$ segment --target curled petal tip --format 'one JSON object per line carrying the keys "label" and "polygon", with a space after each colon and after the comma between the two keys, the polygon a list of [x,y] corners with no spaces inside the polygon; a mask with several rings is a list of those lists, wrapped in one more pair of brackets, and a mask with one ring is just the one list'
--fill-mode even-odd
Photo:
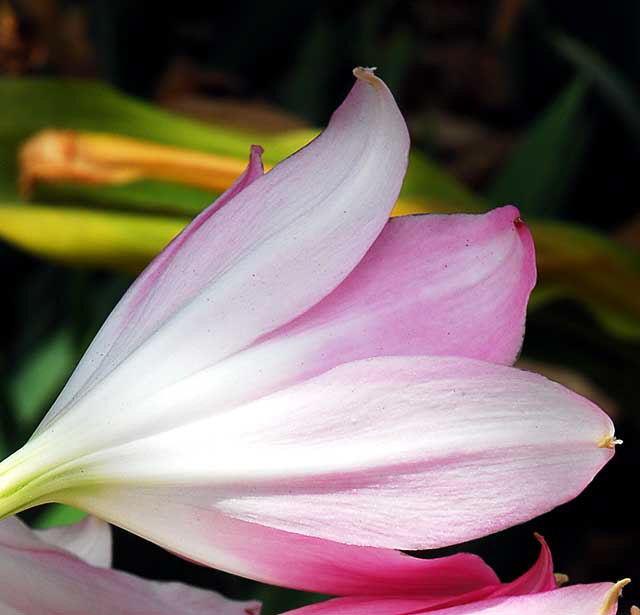
{"label": "curled petal tip", "polygon": [[616,446],[623,444],[623,440],[615,438],[614,436],[605,436],[598,444],[598,448],[604,448],[615,449]]}
{"label": "curled petal tip", "polygon": [[506,216],[510,217],[513,224],[516,228],[525,226],[525,223],[517,206],[510,204],[498,208],[496,211],[504,211]]}
{"label": "curled petal tip", "polygon": [[615,583],[607,593],[599,615],[609,615],[615,606],[623,588],[631,582],[631,579],[626,578]]}
{"label": "curled petal tip", "polygon": [[374,73],[377,68],[375,67],[357,67],[353,69],[353,73],[356,78],[367,82],[372,85],[376,87],[380,87],[382,85],[382,81],[377,77],[376,77]]}

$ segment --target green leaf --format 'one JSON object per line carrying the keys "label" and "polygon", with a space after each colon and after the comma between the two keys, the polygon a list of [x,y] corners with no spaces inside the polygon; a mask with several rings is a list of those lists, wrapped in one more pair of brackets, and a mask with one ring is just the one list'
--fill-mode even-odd
{"label": "green leaf", "polygon": [[85,517],[87,513],[78,509],[62,504],[50,504],[45,506],[43,510],[35,519],[33,526],[39,529],[43,529],[56,526],[70,525],[79,521]]}
{"label": "green leaf", "polygon": [[640,339],[640,255],[592,230],[585,228],[552,221],[535,221],[530,224],[536,246],[539,274],[539,282],[530,301],[530,310],[556,298],[571,298],[586,306],[610,331],[622,337]]}
{"label": "green leaf", "polygon": [[449,211],[459,211],[478,212],[487,210],[487,203],[480,197],[473,194],[450,175],[442,170],[426,156],[420,152],[414,150],[410,153],[408,170],[406,175],[401,193],[401,198],[410,199],[417,198],[447,204]]}
{"label": "green leaf", "polygon": [[[244,158],[248,157],[248,148],[254,135],[186,118],[124,95],[102,83],[82,80],[47,78],[1,78],[0,83],[0,96],[5,106],[12,109],[11,117],[0,118],[0,136],[3,143],[9,138],[21,140],[38,130],[51,127],[100,132],[110,132],[213,153]],[[315,136],[315,131],[304,130],[288,132],[282,135],[259,135],[268,145],[270,151],[265,152],[266,162],[275,162],[290,154],[292,150]]]}
{"label": "green leaf", "polygon": [[490,202],[496,204],[515,203],[524,215],[544,216],[561,212],[581,161],[584,155],[591,131],[591,124],[586,114],[585,103],[589,88],[587,80],[577,77],[551,104],[535,122],[531,125],[488,191],[487,197]]}
{"label": "green leaf", "polygon": [[54,128],[113,133],[242,159],[247,159],[251,143],[261,143],[265,148],[265,162],[273,164],[287,156],[313,138],[317,132],[313,130],[297,130],[278,135],[268,135],[244,133],[223,127],[196,121],[171,113],[124,95],[102,83],[69,79],[41,78],[0,78],[0,96],[4,107],[12,111],[0,116],[0,200],[14,200],[18,198],[16,179],[17,175],[17,154],[20,144],[35,133],[46,128]]}
{"label": "green leaf", "polygon": [[66,182],[37,184],[33,197],[35,201],[68,205],[88,206],[104,208],[185,215],[191,217],[196,215],[217,197],[218,193],[193,186],[154,180],[140,180],[122,185],[85,185]]}
{"label": "green leaf", "polygon": [[91,210],[40,205],[8,204],[0,206],[0,238],[32,253],[48,259],[69,264],[108,266],[131,272],[138,272],[189,222],[188,218]]}
{"label": "green leaf", "polygon": [[16,425],[21,430],[28,433],[33,429],[42,416],[48,405],[61,389],[72,370],[77,358],[70,329],[61,327],[45,340],[26,359],[18,368],[9,384],[8,397],[14,411],[13,414]]}

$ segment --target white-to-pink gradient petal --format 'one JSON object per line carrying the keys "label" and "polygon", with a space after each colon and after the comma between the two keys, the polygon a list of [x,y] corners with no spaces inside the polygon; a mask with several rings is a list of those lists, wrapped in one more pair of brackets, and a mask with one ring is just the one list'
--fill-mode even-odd
{"label": "white-to-pink gradient petal", "polygon": [[417,615],[423,613],[429,613],[433,615],[615,615],[619,588],[611,583],[598,583],[587,585],[577,585],[534,594],[492,598],[445,608],[431,608],[420,603],[418,598],[398,598],[394,597],[380,598],[359,597],[336,599],[288,612],[286,615]]}
{"label": "white-to-pink gradient petal", "polygon": [[[225,485],[216,499],[216,507],[231,516],[286,530],[354,544],[409,549],[440,547],[492,533],[542,514],[579,494],[612,455],[613,426],[609,418],[591,402],[538,375],[503,366],[461,358],[387,357],[346,364],[314,379],[259,400],[233,412],[159,436],[157,451],[151,456],[161,464],[169,448],[182,439],[183,463],[162,468],[182,479],[206,463],[201,451],[211,440],[198,444],[204,434],[222,433],[231,446],[215,441],[218,459],[201,472],[195,471],[200,480],[225,464],[232,472],[218,472],[218,482]],[[117,450],[130,464],[118,463],[130,478],[138,466],[142,482],[147,474],[149,461],[127,456],[127,446]],[[154,447],[152,437],[140,449],[146,456]],[[205,496],[197,487],[193,493],[196,500]]]}
{"label": "white-to-pink gradient petal", "polygon": [[[203,541],[201,534],[214,520],[198,527],[210,511],[286,531],[346,543],[380,547],[414,549],[441,547],[485,535],[532,518],[576,496],[612,456],[613,427],[609,418],[589,401],[540,376],[508,367],[464,358],[388,357],[348,363],[316,378],[238,408],[119,446],[96,451],[67,464],[60,485],[75,484],[74,488],[55,497],[85,509],[197,561],[225,567],[214,542]],[[171,532],[173,518],[183,519],[181,535]],[[151,516],[145,513],[163,501],[162,510]],[[48,486],[55,491],[57,479],[52,475]],[[86,481],[90,487],[85,496],[81,485]]]}
{"label": "white-to-pink gradient petal", "polygon": [[152,540],[187,559],[205,563],[228,572],[272,584],[336,595],[359,594],[420,594],[438,602],[451,600],[462,593],[499,587],[499,580],[491,568],[475,555],[465,553],[434,559],[420,559],[393,550],[358,547],[286,532],[231,518],[213,509],[196,509],[173,499],[168,499],[163,491],[141,487],[134,490],[111,485],[107,490],[99,490],[91,501],[82,499],[77,502],[100,511],[101,516],[116,519],[124,527]]}
{"label": "white-to-pink gradient petal", "polygon": [[[37,432],[41,434],[56,416],[72,411],[91,412],[91,408],[100,407],[101,421],[117,413],[121,424],[122,409],[136,404],[157,390],[214,364],[306,311],[338,286],[362,258],[384,226],[400,190],[407,163],[409,139],[404,121],[387,86],[368,69],[356,69],[356,83],[342,105],[335,111],[326,130],[311,143],[264,175],[247,181],[213,216],[206,212],[176,240],[151,268],[107,321],[65,391]],[[140,415],[129,413],[132,421]]]}
{"label": "white-to-pink gradient petal", "polygon": [[[0,612],[9,615],[29,615],[55,613],[91,615],[174,615],[246,615],[259,612],[259,603],[230,601],[215,593],[176,583],[163,583],[147,581],[125,573],[90,565],[69,551],[54,546],[44,541],[13,516],[0,522]],[[80,533],[87,532],[86,523]]]}

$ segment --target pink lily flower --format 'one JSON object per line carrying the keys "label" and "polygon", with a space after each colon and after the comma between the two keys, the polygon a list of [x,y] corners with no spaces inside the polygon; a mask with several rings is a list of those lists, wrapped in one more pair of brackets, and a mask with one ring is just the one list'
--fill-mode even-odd
{"label": "pink lily flower", "polygon": [[231,601],[214,592],[193,588],[181,583],[147,581],[126,573],[111,569],[111,537],[109,525],[89,516],[76,525],[32,531],[15,516],[0,522],[0,611],[5,615],[77,614],[88,615],[177,615],[258,615],[260,603]]}
{"label": "pink lily flower", "polygon": [[263,581],[334,594],[415,593],[458,594],[495,582],[495,575],[473,555],[420,561],[391,550],[440,547],[491,533],[536,516],[578,495],[612,456],[615,441],[612,421],[591,402],[540,376],[510,368],[521,345],[527,299],[536,277],[532,237],[513,206],[480,215],[416,216],[388,220],[406,169],[409,141],[405,123],[387,87],[368,69],[355,69],[356,84],[321,136],[263,176],[259,148],[254,146],[247,171],[160,254],[131,287],[101,329],[66,386],[30,441],[0,465],[0,516],[53,500],[80,507],[192,560]]}

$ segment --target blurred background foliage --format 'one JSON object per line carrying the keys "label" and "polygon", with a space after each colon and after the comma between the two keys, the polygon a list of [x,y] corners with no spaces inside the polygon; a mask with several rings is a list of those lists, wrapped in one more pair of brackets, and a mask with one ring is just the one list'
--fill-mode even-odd
{"label": "blurred background foliage", "polygon": [[[537,554],[532,531],[544,533],[554,552],[557,568],[576,582],[640,577],[636,554],[640,533],[632,498],[638,467],[637,445],[640,423],[636,400],[640,361],[640,215],[635,194],[640,156],[640,4],[633,0],[593,3],[544,0],[382,0],[314,3],[243,0],[228,3],[104,0],[0,0],[0,266],[4,282],[0,354],[0,453],[8,454],[26,439],[64,383],[88,343],[134,274],[242,169],[251,142],[264,145],[266,162],[272,165],[311,139],[351,86],[353,65],[376,66],[395,94],[409,124],[414,144],[410,168],[396,213],[479,211],[509,202],[517,204],[536,236],[540,282],[532,299],[521,365],[548,375],[593,399],[612,415],[626,444],[580,499],[524,525],[461,547],[482,554],[507,581],[523,571]],[[272,588],[192,565],[119,530],[116,534],[116,566],[150,577],[180,579],[239,597],[263,597],[266,615],[312,600],[310,595]],[[55,506],[27,515],[37,525],[71,521],[79,513]],[[638,602],[639,590],[626,590],[622,605]]]}

